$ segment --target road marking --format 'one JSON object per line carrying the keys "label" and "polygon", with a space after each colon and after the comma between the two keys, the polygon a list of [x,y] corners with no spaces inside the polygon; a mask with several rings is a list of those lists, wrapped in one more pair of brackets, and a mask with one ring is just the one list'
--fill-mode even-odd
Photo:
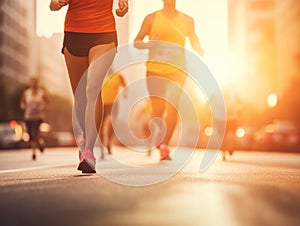
{"label": "road marking", "polygon": [[4,170],[0,170],[0,174],[5,173],[23,172],[27,171],[31,171],[45,169],[54,168],[58,167],[71,166],[71,164],[64,164],[62,165],[50,165],[35,167],[24,168],[16,169]]}

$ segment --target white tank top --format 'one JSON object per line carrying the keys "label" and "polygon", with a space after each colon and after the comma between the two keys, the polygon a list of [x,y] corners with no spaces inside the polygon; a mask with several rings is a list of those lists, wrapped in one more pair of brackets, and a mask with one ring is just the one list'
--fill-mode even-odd
{"label": "white tank top", "polygon": [[38,90],[36,94],[34,96],[31,89],[27,89],[25,92],[25,102],[26,104],[24,116],[25,120],[30,120],[43,119],[45,115],[44,108],[45,107],[44,94],[43,90]]}

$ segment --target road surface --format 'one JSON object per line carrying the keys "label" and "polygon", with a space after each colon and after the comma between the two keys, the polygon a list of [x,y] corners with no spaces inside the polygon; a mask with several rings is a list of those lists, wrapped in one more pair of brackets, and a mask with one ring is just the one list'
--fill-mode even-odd
{"label": "road surface", "polygon": [[[176,159],[170,162],[157,164],[158,154],[154,152],[150,157],[143,153],[135,154],[127,160],[132,152],[126,149],[118,147],[113,147],[115,159],[122,159],[127,165],[134,164],[129,167],[118,167],[113,160],[107,157],[97,163],[99,169],[104,167],[104,176],[99,174],[90,175],[81,173],[76,170],[78,153],[76,148],[58,148],[46,149],[45,154],[39,154],[35,163],[31,159],[30,150],[20,150],[0,151],[0,226],[29,226],[33,225],[44,226],[81,226],[118,225],[127,226],[142,225],[215,226],[264,226],[268,225],[277,226],[298,226],[300,221],[300,154],[284,153],[271,153],[239,151],[226,161],[221,161],[221,153],[205,172],[200,173],[198,169],[204,153],[203,149],[196,151],[186,165],[175,173],[167,170],[177,163]],[[161,174],[163,180],[147,185],[147,180]],[[148,170],[140,170],[150,165],[157,166]],[[164,165],[168,168],[159,168]]]}

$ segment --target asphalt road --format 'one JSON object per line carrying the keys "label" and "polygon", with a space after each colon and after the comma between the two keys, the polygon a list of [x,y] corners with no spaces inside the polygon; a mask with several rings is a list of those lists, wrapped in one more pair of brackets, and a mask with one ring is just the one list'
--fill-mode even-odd
{"label": "asphalt road", "polygon": [[[237,152],[226,161],[221,161],[221,154],[206,171],[201,173],[198,170],[204,151],[196,151],[184,167],[174,171],[173,166],[179,163],[176,158],[172,161],[157,164],[158,154],[154,152],[149,158],[145,153],[135,153],[131,156],[132,152],[118,147],[114,147],[114,159],[108,158],[97,163],[100,174],[89,175],[80,173],[76,169],[78,154],[76,149],[70,148],[47,149],[44,154],[39,154],[36,162],[31,161],[30,150],[22,150],[0,151],[0,226],[28,225],[51,226],[57,225],[66,226],[123,225],[127,226],[144,225],[226,226],[298,226],[300,221],[300,154],[285,153]],[[122,165],[116,163],[116,159],[126,163]]]}

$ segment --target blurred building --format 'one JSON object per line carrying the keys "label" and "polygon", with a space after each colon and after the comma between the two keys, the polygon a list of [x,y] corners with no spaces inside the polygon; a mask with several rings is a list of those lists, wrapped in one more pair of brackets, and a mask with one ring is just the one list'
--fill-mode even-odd
{"label": "blurred building", "polygon": [[70,88],[69,81],[67,71],[64,60],[64,57],[61,51],[63,39],[63,33],[56,33],[49,37],[38,37],[37,44],[39,47],[37,53],[38,57],[37,62],[38,67],[37,72],[40,76],[42,85],[46,88],[48,92],[56,94],[71,99],[72,97],[71,86]]}
{"label": "blurred building", "polygon": [[234,54],[237,64],[236,66],[242,69],[238,71],[243,78],[242,90],[248,90],[246,95],[249,98],[259,107],[263,108],[265,104],[265,99],[271,91],[277,90],[278,86],[277,60],[276,49],[276,0],[228,0],[229,20],[229,45],[231,50]]}
{"label": "blurred building", "polygon": [[277,38],[278,64],[279,84],[281,84],[280,91],[282,93],[289,84],[291,79],[296,76],[300,77],[300,7],[299,0],[283,0],[285,1],[277,0],[277,21],[276,25]]}
{"label": "blurred building", "polygon": [[33,63],[34,59],[34,54],[32,50],[36,47],[34,46],[35,34],[35,0],[28,0],[24,1],[20,0],[1,0],[0,3],[0,65],[1,63],[0,72],[1,77],[7,77],[19,81],[24,81],[34,70],[35,64]]}
{"label": "blurred building", "polygon": [[[0,105],[6,110],[0,112],[0,121],[8,120],[12,117],[17,117],[21,114],[18,105],[18,100],[21,91],[28,82],[28,78],[33,75],[39,76],[41,81],[41,85],[50,93],[54,95],[59,95],[65,98],[71,99],[72,95],[65,64],[61,51],[63,38],[62,33],[51,35],[53,36],[41,37],[37,37],[37,23],[39,18],[37,18],[37,0],[0,0],[0,92]],[[119,44],[122,45],[128,42],[128,16],[121,18],[117,18],[117,23],[119,38]],[[50,18],[45,17],[48,24]]]}
{"label": "blurred building", "polygon": [[36,70],[35,57],[36,59],[35,50],[35,37],[35,0],[28,0],[24,1],[20,0],[1,0],[0,3],[0,104],[2,109],[0,112],[0,121],[5,121],[16,118],[20,115],[18,104],[22,84],[27,83],[29,76]]}

